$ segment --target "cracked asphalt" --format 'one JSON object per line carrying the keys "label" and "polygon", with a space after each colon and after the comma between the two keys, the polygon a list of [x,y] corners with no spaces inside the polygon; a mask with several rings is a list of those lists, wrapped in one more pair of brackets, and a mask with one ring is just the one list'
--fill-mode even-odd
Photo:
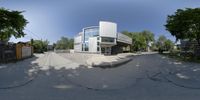
{"label": "cracked asphalt", "polygon": [[[0,89],[0,99],[3,100],[199,100],[200,96],[200,64],[194,63],[190,63],[177,61],[173,59],[167,58],[158,54],[154,54],[137,56],[133,57],[133,60],[121,66],[114,68],[108,68],[104,69],[100,68],[88,68],[85,66],[81,66],[77,67],[77,63],[61,57],[53,53],[48,53],[38,58],[45,64],[34,64],[36,69],[39,68],[40,70],[37,75],[32,81],[25,85],[19,87],[6,89]],[[60,66],[58,61],[62,62]],[[42,65],[46,66],[43,69]],[[6,75],[1,81],[6,78]],[[0,78],[3,77],[2,73]],[[70,66],[66,66],[67,63]],[[24,60],[27,61],[32,61],[30,60]]]}

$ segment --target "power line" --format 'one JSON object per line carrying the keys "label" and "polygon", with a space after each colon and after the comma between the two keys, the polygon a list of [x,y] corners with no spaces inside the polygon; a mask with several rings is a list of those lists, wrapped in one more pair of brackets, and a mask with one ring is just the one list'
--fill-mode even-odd
{"label": "power line", "polygon": [[27,29],[24,29],[27,31],[38,38],[38,39],[42,39],[40,37],[31,31]]}

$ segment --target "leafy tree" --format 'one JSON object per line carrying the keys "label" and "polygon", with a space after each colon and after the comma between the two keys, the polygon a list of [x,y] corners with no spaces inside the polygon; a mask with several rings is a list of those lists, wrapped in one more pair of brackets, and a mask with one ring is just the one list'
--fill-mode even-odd
{"label": "leafy tree", "polygon": [[150,49],[150,47],[149,43],[153,41],[154,41],[154,34],[151,32],[147,30],[145,30],[141,32],[142,35],[145,39],[146,46],[145,47],[146,50]]}
{"label": "leafy tree", "polygon": [[165,50],[167,50],[168,51],[173,49],[174,45],[174,43],[169,39],[168,39],[164,42]]}
{"label": "leafy tree", "polygon": [[43,41],[42,42],[42,49],[45,51],[47,51],[47,47],[49,43],[49,41],[47,40]]}
{"label": "leafy tree", "polygon": [[145,30],[141,32],[133,32],[123,31],[122,34],[124,34],[132,38],[132,49],[133,51],[146,50],[148,46],[148,44],[152,41],[154,41],[154,34],[149,31]]}
{"label": "leafy tree", "polygon": [[154,41],[154,34],[151,32],[147,30],[145,30],[141,32],[142,36],[144,37],[146,42],[148,43],[152,41]]}
{"label": "leafy tree", "polygon": [[43,51],[42,47],[43,49],[43,42],[40,40],[33,40],[33,45],[32,43],[34,50],[34,52],[37,53],[42,53]]}
{"label": "leafy tree", "polygon": [[57,41],[56,46],[55,48],[58,49],[73,49],[74,41],[73,39],[69,39],[66,37],[61,37],[61,39]]}
{"label": "leafy tree", "polygon": [[160,48],[164,48],[164,42],[168,39],[163,35],[159,36],[159,37],[157,41],[157,47]]}
{"label": "leafy tree", "polygon": [[33,43],[32,44],[34,48],[34,52],[39,53],[44,53],[42,52],[47,51],[47,47],[49,43],[49,41],[47,40],[44,41],[40,40],[32,40]]}
{"label": "leafy tree", "polygon": [[24,28],[28,22],[27,21],[22,14],[22,11],[12,11],[2,8],[0,8],[0,41],[8,41],[12,35],[13,36],[16,38],[19,38],[24,36],[26,34],[23,32]]}
{"label": "leafy tree", "polygon": [[150,48],[152,51],[157,51],[158,49],[157,44],[154,39],[154,43],[153,41]]}
{"label": "leafy tree", "polygon": [[169,50],[173,49],[174,43],[169,39],[168,39],[163,35],[159,36],[159,37],[157,41],[157,46],[159,50],[159,52],[165,51],[169,51]]}
{"label": "leafy tree", "polygon": [[167,30],[174,36],[175,36],[177,40],[180,39],[184,39],[195,40],[199,43],[197,44],[200,45],[200,8],[187,8],[185,9],[179,9],[175,12],[176,13],[172,15],[168,15],[167,22],[166,26],[165,24],[166,30]]}
{"label": "leafy tree", "polygon": [[146,43],[145,37],[143,37],[143,35],[139,33],[132,33],[133,35],[132,39],[133,37],[133,44],[134,42],[133,47],[135,51],[144,50],[146,47],[147,46]]}

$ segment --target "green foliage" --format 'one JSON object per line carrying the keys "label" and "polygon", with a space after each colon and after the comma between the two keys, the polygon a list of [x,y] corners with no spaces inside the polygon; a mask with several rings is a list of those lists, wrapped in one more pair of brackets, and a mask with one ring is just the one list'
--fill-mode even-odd
{"label": "green foliage", "polygon": [[168,51],[173,49],[174,45],[174,43],[169,39],[168,39],[163,35],[159,36],[159,37],[156,43],[156,44],[160,52],[164,51]]}
{"label": "green foliage", "polygon": [[141,32],[133,32],[123,31],[122,33],[132,38],[132,51],[146,50],[149,43],[150,42],[154,41],[154,34],[149,31],[145,30]]}
{"label": "green foliage", "polygon": [[164,43],[165,49],[166,50],[168,51],[173,49],[174,48],[174,44],[171,40],[167,39]]}
{"label": "green foliage", "polygon": [[40,40],[32,40],[33,44],[32,44],[34,48],[34,52],[37,53],[44,53],[42,52],[47,51],[47,47],[49,43],[49,41],[47,40],[44,41]]}
{"label": "green foliage", "polygon": [[144,38],[143,35],[139,33],[132,33],[133,35],[132,39],[133,37],[133,47],[134,51],[144,50],[146,46],[145,36]]}
{"label": "green foliage", "polygon": [[160,49],[164,49],[164,42],[168,39],[163,35],[159,36],[159,37],[156,44],[158,45],[156,46]]}
{"label": "green foliage", "polygon": [[150,41],[154,41],[154,34],[151,32],[147,30],[145,30],[141,32],[141,34],[145,39],[145,40],[148,44]]}
{"label": "green foliage", "polygon": [[24,28],[28,22],[27,21],[22,14],[22,12],[20,11],[12,11],[2,8],[0,8],[0,41],[8,41],[11,36],[14,36],[15,38],[19,38],[24,36],[26,34],[23,32]]}
{"label": "green foliage", "polygon": [[145,31],[147,30],[140,32],[133,32],[123,31],[122,33],[132,38],[132,51],[139,51],[141,50],[146,51],[147,49],[147,47],[150,42],[152,43],[150,47],[151,50],[159,50],[157,49],[164,51],[168,51],[172,49],[173,49],[174,45],[174,44],[171,40],[166,38],[165,36],[161,35],[155,43],[154,34],[149,31]]}
{"label": "green foliage", "polygon": [[200,8],[188,8],[184,9],[179,9],[174,13],[176,14],[170,15],[168,16],[167,20],[167,24],[165,25],[166,29],[167,30],[174,36],[175,36],[177,40],[180,39],[184,39],[197,40],[199,45],[200,45]]}
{"label": "green foliage", "polygon": [[73,49],[74,44],[74,40],[72,39],[70,39],[66,37],[61,37],[61,39],[57,41],[55,48],[58,49],[64,49],[62,50],[67,49]]}

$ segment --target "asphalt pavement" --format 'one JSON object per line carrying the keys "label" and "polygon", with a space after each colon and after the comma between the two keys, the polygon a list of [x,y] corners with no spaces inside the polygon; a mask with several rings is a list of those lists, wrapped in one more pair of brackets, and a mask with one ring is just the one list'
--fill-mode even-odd
{"label": "asphalt pavement", "polygon": [[[142,55],[134,56],[131,61],[123,65],[117,67],[104,69],[102,68],[88,68],[84,66],[77,65],[77,63],[56,54],[52,53],[48,53],[38,57],[37,59],[25,60],[27,63],[23,62],[25,64],[29,65],[27,69],[22,68],[26,73],[29,69],[32,64],[31,68],[32,69],[39,69],[32,72],[37,72],[37,77],[32,78],[32,81],[24,85],[17,87],[2,89],[0,89],[0,99],[3,100],[199,100],[200,96],[200,80],[200,64],[194,63],[190,63],[177,61],[173,59],[167,58],[158,54]],[[2,84],[5,80],[3,79],[9,78],[10,80],[10,76],[3,75],[5,69],[12,70],[12,68],[3,68],[3,66],[0,70],[2,72],[0,77]],[[19,72],[19,76],[22,71],[15,71],[13,68],[13,74]],[[17,73],[12,76],[17,78]],[[29,60],[32,63],[28,63]],[[66,66],[67,63],[70,66]]]}

